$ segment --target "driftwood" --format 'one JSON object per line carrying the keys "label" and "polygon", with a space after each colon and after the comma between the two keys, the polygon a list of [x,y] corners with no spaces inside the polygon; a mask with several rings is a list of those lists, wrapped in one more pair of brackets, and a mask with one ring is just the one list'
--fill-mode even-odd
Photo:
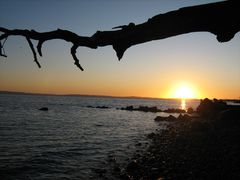
{"label": "driftwood", "polygon": [[82,46],[94,49],[99,48],[97,47],[112,45],[116,53],[119,60],[123,57],[124,52],[130,47],[134,45],[161,39],[192,32],[209,32],[215,34],[218,41],[221,42],[225,42],[231,40],[240,29],[240,6],[237,0],[230,0],[228,1],[220,2],[202,5],[183,8],[163,14],[160,14],[149,19],[144,23],[136,25],[132,22],[127,25],[120,26],[113,28],[118,30],[106,31],[98,31],[90,37],[80,36],[70,31],[59,29],[48,32],[38,32],[34,30],[27,30],[15,29],[11,30],[6,28],[0,27],[1,36],[0,37],[0,55],[6,57],[3,50],[3,44],[7,37],[12,36],[21,36],[25,37],[33,53],[34,59],[40,69],[41,65],[38,61],[36,51],[32,41],[37,39],[38,43],[36,48],[39,55],[42,56],[42,46],[45,41],[56,39],[61,39],[73,44],[70,51],[77,67],[83,70],[76,55],[77,47]]}

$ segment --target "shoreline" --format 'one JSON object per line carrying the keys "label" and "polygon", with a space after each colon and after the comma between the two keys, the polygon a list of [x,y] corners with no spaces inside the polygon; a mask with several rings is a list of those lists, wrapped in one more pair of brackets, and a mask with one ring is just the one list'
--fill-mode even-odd
{"label": "shoreline", "polygon": [[120,179],[128,180],[153,179],[235,179],[240,179],[240,128],[240,109],[222,111],[217,113],[213,112],[209,112],[212,116],[204,116],[200,115],[187,120],[181,120],[170,122],[167,129],[160,132],[154,132],[148,135],[150,143],[149,147],[141,154],[132,158],[132,159],[125,168],[119,175]]}

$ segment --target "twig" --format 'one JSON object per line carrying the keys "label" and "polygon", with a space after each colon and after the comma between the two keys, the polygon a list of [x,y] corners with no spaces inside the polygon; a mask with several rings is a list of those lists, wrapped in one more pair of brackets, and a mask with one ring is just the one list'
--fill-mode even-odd
{"label": "twig", "polygon": [[26,37],[28,43],[32,51],[34,59],[34,61],[37,65],[40,69],[41,67],[41,66],[37,59],[37,55],[33,45],[29,37]]}

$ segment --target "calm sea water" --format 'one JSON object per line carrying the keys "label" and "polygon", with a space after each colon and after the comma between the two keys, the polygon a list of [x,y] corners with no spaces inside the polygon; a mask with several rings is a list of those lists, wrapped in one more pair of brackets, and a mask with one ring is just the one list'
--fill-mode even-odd
{"label": "calm sea water", "polygon": [[[78,179],[101,179],[99,175],[99,171],[106,171],[106,175],[103,179],[112,179],[117,178],[111,175],[110,168],[112,162],[124,166],[135,152],[145,148],[147,143],[146,134],[150,133],[158,129],[165,128],[154,123],[154,118],[158,115],[167,115],[163,113],[153,113],[131,112],[116,109],[130,105],[139,106],[139,105],[152,106],[156,106],[161,109],[174,108],[181,108],[181,101],[171,100],[158,100],[138,99],[95,97],[65,96],[20,95],[8,94],[0,94],[0,179],[10,180],[22,180],[69,179],[73,180]],[[200,102],[196,100],[186,101],[186,107],[191,107],[195,108]],[[108,106],[109,109],[88,108],[87,106]],[[45,105],[50,110],[46,112],[37,110]],[[140,142],[142,146],[136,146]]]}

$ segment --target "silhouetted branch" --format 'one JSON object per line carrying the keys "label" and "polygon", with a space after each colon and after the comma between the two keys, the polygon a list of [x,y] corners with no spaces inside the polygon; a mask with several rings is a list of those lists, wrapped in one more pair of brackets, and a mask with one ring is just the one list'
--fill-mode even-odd
{"label": "silhouetted branch", "polygon": [[3,48],[5,43],[7,39],[7,36],[4,41],[3,40],[3,44],[0,40],[0,56],[7,57],[5,54],[4,49],[5,48]]}
{"label": "silhouetted branch", "polygon": [[76,55],[76,51],[78,47],[77,45],[73,45],[71,49],[71,53],[73,58],[75,62],[74,64],[80,69],[83,71],[84,70],[80,64],[79,65],[79,61]]}
{"label": "silhouetted branch", "polygon": [[33,45],[29,37],[26,37],[28,43],[32,51],[34,58],[34,62],[39,66],[37,67],[41,68],[41,66],[37,59],[37,55]]}
{"label": "silhouetted branch", "polygon": [[41,57],[42,55],[42,51],[41,48],[42,50],[42,45],[44,41],[40,40],[39,41],[37,47],[38,52]]}
{"label": "silhouetted branch", "polygon": [[[225,42],[231,40],[240,29],[240,3],[234,0],[227,1],[184,8],[163,14],[160,14],[149,19],[144,23],[136,25],[134,23],[130,23],[127,25],[118,26],[113,29],[118,29],[120,30],[106,31],[97,31],[93,36],[89,37],[80,36],[70,31],[58,29],[54,31],[46,32],[39,32],[32,30],[23,30],[17,29],[11,30],[1,27],[0,28],[0,34],[1,32],[0,41],[9,36],[22,36],[26,37],[32,50],[36,64],[37,62],[34,48],[30,40],[38,40],[37,49],[40,56],[42,56],[42,46],[45,41],[56,39],[61,39],[72,43],[71,53],[77,67],[83,70],[76,55],[76,49],[80,46],[96,49],[98,47],[112,45],[116,53],[119,60],[123,57],[124,52],[130,47],[134,45],[161,39],[192,32],[209,32],[215,34],[219,42]],[[0,55],[3,56],[2,52]],[[2,46],[0,50],[2,51]]]}

